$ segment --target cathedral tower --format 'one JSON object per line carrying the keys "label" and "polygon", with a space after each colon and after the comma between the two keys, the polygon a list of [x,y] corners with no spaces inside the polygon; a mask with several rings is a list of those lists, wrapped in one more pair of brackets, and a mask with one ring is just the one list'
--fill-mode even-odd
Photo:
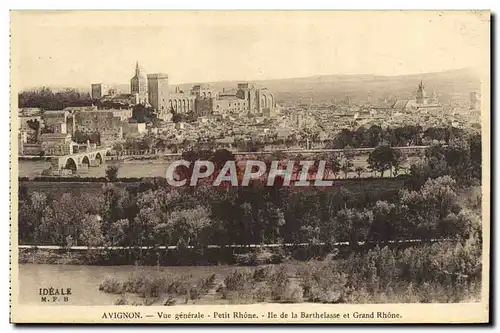
{"label": "cathedral tower", "polygon": [[131,93],[133,94],[137,94],[138,98],[138,103],[146,104],[148,101],[148,84],[146,75],[142,71],[137,61],[136,63],[135,76],[132,78],[130,82],[131,86]]}
{"label": "cathedral tower", "polygon": [[416,100],[417,104],[421,105],[423,104],[427,104],[427,98],[426,94],[425,87],[423,84],[423,81],[421,81],[418,87],[416,95]]}

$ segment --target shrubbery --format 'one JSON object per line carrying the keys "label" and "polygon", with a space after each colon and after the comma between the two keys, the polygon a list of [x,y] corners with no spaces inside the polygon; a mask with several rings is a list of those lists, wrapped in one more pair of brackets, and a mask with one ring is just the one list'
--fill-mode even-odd
{"label": "shrubbery", "polygon": [[139,271],[131,274],[126,280],[120,281],[112,277],[107,277],[100,285],[98,289],[106,293],[117,294],[123,295],[117,301],[118,305],[124,305],[128,304],[127,295],[136,295],[142,299],[144,305],[151,305],[161,301],[167,305],[172,305],[179,301],[186,303],[190,300],[194,302],[208,293],[210,289],[215,288],[216,276],[217,275],[213,274],[205,278],[196,279],[189,275],[185,276],[175,277],[169,274],[157,276],[149,276]]}
{"label": "shrubbery", "polygon": [[137,274],[122,282],[109,277],[100,285],[100,290],[108,293],[123,294],[134,294],[150,302],[163,302],[169,306],[179,299],[184,302],[193,301],[204,298],[212,289],[221,301],[229,303],[283,302],[348,303],[375,303],[448,302],[478,301],[480,296],[481,282],[481,241],[472,237],[461,241],[419,245],[402,249],[381,248],[377,247],[365,253],[354,253],[343,260],[330,255],[324,260],[314,260],[304,263],[259,266],[254,268],[237,268],[217,282],[216,274],[194,281],[191,275],[173,279],[170,275],[154,277]]}

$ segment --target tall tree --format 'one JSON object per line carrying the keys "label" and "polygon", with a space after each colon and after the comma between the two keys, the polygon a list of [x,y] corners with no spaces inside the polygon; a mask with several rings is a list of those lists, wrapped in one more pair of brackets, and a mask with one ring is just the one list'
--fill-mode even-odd
{"label": "tall tree", "polygon": [[379,146],[375,150],[371,152],[368,158],[368,162],[369,168],[373,171],[380,172],[382,178],[385,171],[390,170],[398,163],[398,155],[395,150],[388,146]]}

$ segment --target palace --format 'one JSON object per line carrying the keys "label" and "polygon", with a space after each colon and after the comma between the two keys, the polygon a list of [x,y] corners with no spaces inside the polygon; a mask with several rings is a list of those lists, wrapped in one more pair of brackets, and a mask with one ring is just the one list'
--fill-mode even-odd
{"label": "palace", "polygon": [[206,84],[194,85],[188,92],[176,87],[171,90],[168,75],[163,73],[146,74],[136,61],[135,74],[130,81],[130,94],[120,94],[103,83],[92,84],[91,89],[93,99],[131,105],[141,104],[151,106],[155,111],[158,117],[163,120],[169,120],[173,113],[193,114],[197,117],[215,114],[238,113],[261,114],[269,117],[274,113],[276,106],[274,94],[265,88],[258,89],[246,82],[239,83],[236,89],[224,89],[220,92],[215,92]]}

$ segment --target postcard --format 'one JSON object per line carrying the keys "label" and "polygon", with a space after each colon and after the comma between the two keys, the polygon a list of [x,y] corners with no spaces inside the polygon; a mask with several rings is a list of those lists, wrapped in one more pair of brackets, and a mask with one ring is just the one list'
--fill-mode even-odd
{"label": "postcard", "polygon": [[16,323],[481,323],[489,323],[490,219],[490,11],[11,11],[11,322]]}

